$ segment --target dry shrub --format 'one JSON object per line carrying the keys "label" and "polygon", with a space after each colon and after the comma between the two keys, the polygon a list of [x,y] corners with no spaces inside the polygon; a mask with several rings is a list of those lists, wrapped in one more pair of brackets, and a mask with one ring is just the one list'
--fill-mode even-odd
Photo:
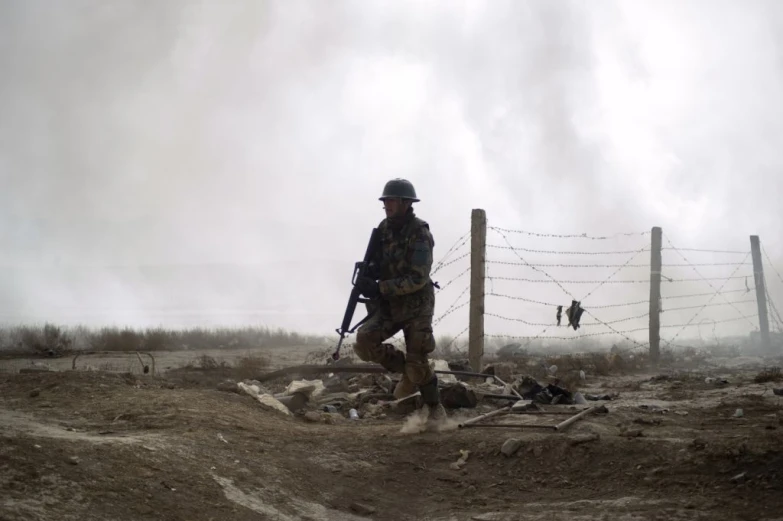
{"label": "dry shrub", "polygon": [[257,356],[245,356],[238,359],[234,364],[233,372],[236,378],[240,380],[251,379],[257,378],[268,369],[270,365],[270,361],[267,357]]}
{"label": "dry shrub", "polygon": [[205,355],[201,355],[188,362],[183,369],[187,372],[197,372],[203,377],[207,377],[232,378],[237,380],[256,379],[267,370],[271,364],[270,360],[267,357],[255,355],[248,355],[238,358],[231,364],[224,360],[218,360],[211,356]]}
{"label": "dry shrub", "polygon": [[612,368],[622,370],[625,368],[619,364],[624,364],[624,359],[618,355],[608,355],[601,353],[592,353],[587,361],[588,370],[585,370],[594,375],[601,376],[608,376],[612,373]]}
{"label": "dry shrub", "polygon": [[174,348],[176,347],[173,338],[173,333],[160,328],[147,329],[143,334],[143,343],[145,351],[157,351]]}
{"label": "dry shrub", "polygon": [[759,383],[778,382],[783,380],[783,375],[780,367],[772,367],[770,368],[766,368],[754,377],[754,382]]}
{"label": "dry shrub", "polygon": [[152,351],[190,349],[194,350],[222,348],[241,349],[254,349],[267,346],[294,346],[311,345],[315,347],[329,343],[328,337],[265,327],[211,328],[197,328],[182,330],[169,330],[161,328],[140,329],[111,327],[96,329],[80,326],[66,328],[47,323],[42,326],[22,326],[0,327],[0,350],[4,354],[26,356],[33,354],[56,356],[78,350],[101,351]]}
{"label": "dry shrub", "polygon": [[197,362],[199,367],[204,370],[212,370],[217,369],[221,367],[225,367],[227,365],[225,361],[218,362],[214,357],[207,355],[202,355],[197,358]]}
{"label": "dry shrub", "polygon": [[74,338],[61,327],[47,323],[42,328],[30,326],[23,326],[6,332],[3,336],[7,338],[8,344],[2,346],[3,350],[9,353],[24,355],[34,355],[52,357],[62,356],[72,351]]}
{"label": "dry shrub", "polygon": [[108,328],[103,328],[92,336],[90,340],[90,346],[92,350],[101,351],[136,351],[141,349],[143,340],[143,336],[130,328]]}
{"label": "dry shrub", "polygon": [[[326,363],[326,361],[330,360],[336,348],[336,344],[331,346],[325,347],[311,351],[305,356],[304,364],[309,365],[318,365]],[[342,363],[353,363],[354,355],[353,344],[342,344],[340,352],[340,360],[345,361]],[[357,360],[358,364],[362,362],[361,360]]]}

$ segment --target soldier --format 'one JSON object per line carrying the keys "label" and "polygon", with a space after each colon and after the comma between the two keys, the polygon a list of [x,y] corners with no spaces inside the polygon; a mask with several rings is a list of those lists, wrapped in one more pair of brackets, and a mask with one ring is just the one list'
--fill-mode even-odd
{"label": "soldier", "polygon": [[[387,182],[380,198],[384,205],[386,217],[378,226],[381,244],[379,256],[371,263],[370,275],[356,281],[357,286],[366,298],[379,298],[377,311],[358,329],[354,351],[361,360],[380,364],[391,372],[402,373],[401,380],[393,392],[397,399],[408,396],[419,390],[431,421],[446,418],[446,412],[440,400],[437,376],[430,367],[428,357],[435,347],[432,325],[435,301],[434,289],[430,274],[433,258],[434,240],[427,223],[416,216],[411,204],[419,201],[413,185],[405,179],[394,179]],[[405,334],[406,354],[385,341],[400,330]]]}

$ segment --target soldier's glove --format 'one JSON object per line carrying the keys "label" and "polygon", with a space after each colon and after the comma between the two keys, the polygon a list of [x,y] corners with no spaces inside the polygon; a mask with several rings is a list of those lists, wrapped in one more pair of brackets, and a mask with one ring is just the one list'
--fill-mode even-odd
{"label": "soldier's glove", "polygon": [[366,277],[360,277],[356,282],[356,286],[359,290],[361,294],[367,298],[373,299],[380,296],[380,292],[379,283],[373,279],[365,276]]}

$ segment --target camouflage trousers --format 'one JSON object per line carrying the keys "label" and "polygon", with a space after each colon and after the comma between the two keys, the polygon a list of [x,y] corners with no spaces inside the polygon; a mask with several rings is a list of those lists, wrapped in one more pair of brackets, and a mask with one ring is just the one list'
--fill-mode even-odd
{"label": "camouflage trousers", "polygon": [[[417,317],[405,322],[400,323],[392,321],[388,315],[379,312],[374,315],[358,329],[354,351],[361,360],[380,364],[388,370],[397,373],[403,373],[411,383],[417,386],[425,384],[431,380],[434,375],[429,363],[428,356],[435,348],[432,324],[432,315]],[[385,341],[401,330],[404,334],[406,349],[405,353]]]}

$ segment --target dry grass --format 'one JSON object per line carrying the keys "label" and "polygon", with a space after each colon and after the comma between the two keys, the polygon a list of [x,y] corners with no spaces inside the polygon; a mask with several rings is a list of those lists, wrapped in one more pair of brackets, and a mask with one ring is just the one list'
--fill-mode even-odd
{"label": "dry grass", "polygon": [[268,346],[296,346],[311,345],[315,347],[331,342],[326,337],[263,327],[259,327],[170,330],[154,328],[140,330],[129,328],[108,328],[92,329],[80,326],[69,328],[46,324],[40,327],[32,326],[19,326],[0,329],[0,354],[11,356],[57,356],[80,351],[115,351],[122,352],[176,350],[189,349],[193,350],[229,348],[250,349]]}

